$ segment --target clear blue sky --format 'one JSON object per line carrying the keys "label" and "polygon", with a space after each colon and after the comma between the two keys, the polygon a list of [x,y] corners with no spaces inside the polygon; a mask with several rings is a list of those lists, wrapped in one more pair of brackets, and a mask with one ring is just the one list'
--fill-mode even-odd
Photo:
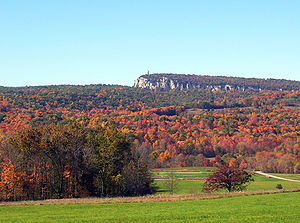
{"label": "clear blue sky", "polygon": [[149,0],[47,0],[8,0],[0,2],[0,86],[13,86],[59,84],[113,84],[132,85],[134,80],[149,69],[151,73],[161,72],[234,76],[268,78],[282,78],[300,81],[300,0]]}

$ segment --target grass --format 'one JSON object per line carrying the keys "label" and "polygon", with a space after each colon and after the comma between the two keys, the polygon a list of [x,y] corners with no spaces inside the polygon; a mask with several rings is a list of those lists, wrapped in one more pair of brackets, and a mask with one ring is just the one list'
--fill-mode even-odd
{"label": "grass", "polygon": [[216,168],[206,167],[186,167],[184,168],[170,168],[156,169],[152,170],[153,177],[158,180],[166,178],[170,172],[173,172],[176,176],[176,177],[185,179],[198,178],[202,178],[202,179],[206,177],[210,174],[212,173],[212,171]]}
{"label": "grass", "polygon": [[[175,168],[171,170],[179,180],[177,180],[177,186],[174,192],[175,196],[168,196],[169,192],[166,183],[166,179],[170,173],[170,169],[156,169],[152,171],[159,192],[155,196],[132,198],[109,198],[101,199],[97,198],[85,199],[70,199],[57,201],[53,200],[37,202],[25,202],[22,204],[36,204],[34,205],[10,206],[0,206],[0,222],[126,222],[219,222],[300,222],[300,214],[299,210],[300,202],[300,192],[290,192],[273,194],[255,195],[251,195],[259,191],[276,190],[277,184],[281,184],[284,189],[296,188],[300,188],[300,183],[280,180],[259,175],[254,175],[255,181],[250,184],[247,189],[250,192],[224,194],[220,193],[214,194],[201,194],[202,185],[206,176],[212,173],[213,168],[194,167],[190,168]],[[300,179],[299,174],[275,174],[273,175],[291,179]]]}
{"label": "grass", "polygon": [[[163,169],[156,169],[152,172],[155,179],[155,184],[158,189],[157,194],[166,194],[170,193],[166,181],[168,175],[172,170],[177,180],[176,186],[174,190],[174,194],[197,194],[202,193],[202,185],[206,177],[211,174],[214,168],[200,167],[187,167],[183,168]],[[270,178],[256,174],[254,177],[254,182],[251,182],[247,188],[247,192],[248,191],[272,190],[276,189],[277,184],[281,184],[284,189],[300,188],[300,182],[293,182],[281,180],[280,179]],[[274,175],[290,179],[300,180],[300,174],[272,174]]]}
{"label": "grass", "polygon": [[[202,180],[178,180],[174,189],[174,194],[197,194],[202,193],[202,184],[205,182]],[[165,181],[161,181],[157,180],[156,182],[155,180],[155,185],[158,187],[157,194],[168,194],[170,193],[166,183]]]}
{"label": "grass", "polygon": [[292,193],[285,193],[232,197],[228,197],[213,199],[183,201],[161,202],[129,203],[99,204],[54,205],[18,206],[10,206],[0,207],[0,222],[105,222],[125,222],[142,222],[146,223],[159,222],[255,222],[300,222],[300,214],[299,210],[300,202],[300,192],[294,192]]}
{"label": "grass", "polygon": [[[254,178],[255,181],[250,183],[250,184],[247,188],[247,190],[252,191],[264,190],[268,190],[275,189],[277,184],[281,184],[282,185],[284,189],[299,188],[300,188],[300,182],[293,182],[281,180],[273,178],[268,178],[264,176],[258,175],[257,174]],[[285,176],[277,175],[283,177]],[[274,173],[273,175],[275,175]]]}
{"label": "grass", "polygon": [[272,172],[272,175],[285,178],[295,180],[300,180],[300,174],[283,174],[279,173],[281,174],[275,173],[273,174]]}

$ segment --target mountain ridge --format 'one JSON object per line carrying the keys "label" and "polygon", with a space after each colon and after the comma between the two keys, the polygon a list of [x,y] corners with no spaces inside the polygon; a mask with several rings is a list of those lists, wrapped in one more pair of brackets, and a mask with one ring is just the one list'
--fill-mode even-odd
{"label": "mountain ridge", "polygon": [[147,74],[141,75],[138,79],[134,81],[134,87],[150,89],[179,90],[186,90],[194,88],[207,88],[213,91],[224,90],[244,90],[248,89],[253,90],[300,90],[300,82],[296,81],[281,79],[270,79],[254,78],[232,77],[219,76],[199,75],[192,74],[192,75],[183,74],[163,73],[155,73],[151,74]]}

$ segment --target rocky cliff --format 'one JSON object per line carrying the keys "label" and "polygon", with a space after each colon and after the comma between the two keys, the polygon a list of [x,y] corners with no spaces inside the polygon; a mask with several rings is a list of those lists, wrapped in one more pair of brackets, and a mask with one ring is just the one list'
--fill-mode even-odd
{"label": "rocky cliff", "polygon": [[163,76],[159,79],[155,80],[151,80],[146,77],[140,76],[134,83],[134,87],[144,88],[153,89],[159,88],[162,89],[179,89],[181,90],[188,89],[196,86],[189,85],[189,83],[178,81],[180,80],[176,80]]}
{"label": "rocky cliff", "polygon": [[208,88],[212,90],[212,91],[240,89],[243,90],[247,89],[258,90],[300,90],[300,82],[298,81],[281,80],[273,79],[246,78],[234,77],[214,76],[198,75],[194,75],[159,73],[153,74],[148,74],[140,76],[137,80],[134,81],[134,87],[144,88],[149,89],[156,89],[173,90],[171,89],[186,90],[196,88]]}

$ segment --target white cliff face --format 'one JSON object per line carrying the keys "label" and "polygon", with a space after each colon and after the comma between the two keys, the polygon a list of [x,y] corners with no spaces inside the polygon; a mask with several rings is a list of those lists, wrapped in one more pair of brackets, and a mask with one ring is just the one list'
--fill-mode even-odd
{"label": "white cliff face", "polygon": [[225,85],[224,89],[227,91],[231,90],[233,88],[231,86],[227,84],[228,85]]}
{"label": "white cliff face", "polygon": [[[140,88],[153,89],[157,89],[174,90],[185,90],[198,88],[201,89],[207,89],[212,91],[216,91],[249,90],[254,90],[259,91],[265,89],[259,89],[264,85],[259,84],[259,82],[242,78],[237,78],[217,77],[202,75],[197,75],[193,74],[191,75],[167,73],[157,73],[149,74],[149,72],[141,76],[134,82],[134,87]],[[268,82],[266,86],[266,90],[272,88],[272,85]],[[275,80],[268,80],[270,81],[275,83]],[[258,80],[263,82],[264,80]]]}
{"label": "white cliff face", "polygon": [[179,80],[175,80],[168,77],[162,77],[156,81],[152,81],[143,76],[140,77],[134,81],[134,87],[140,88],[153,89],[158,89],[156,88],[170,90],[176,89],[181,90],[186,90],[196,88],[207,88],[211,90],[212,91],[218,91],[222,90],[229,91],[235,89],[245,89],[245,86],[233,86],[228,84],[224,85],[210,85],[202,86],[198,84],[192,83],[180,82]]}
{"label": "white cliff face", "polygon": [[158,81],[160,82],[157,82],[157,86],[158,88],[162,88],[166,89],[168,86],[168,78],[164,77],[163,78]]}
{"label": "white cliff face", "polygon": [[170,80],[170,87],[171,89],[175,89],[176,87],[176,86],[173,80]]}
{"label": "white cliff face", "polygon": [[138,79],[134,81],[134,87],[143,88],[154,89],[157,87],[152,84],[154,83],[152,83],[147,79],[143,77],[139,77]]}
{"label": "white cliff face", "polygon": [[178,87],[173,80],[168,79],[170,78],[164,77],[155,82],[152,82],[146,78],[142,77],[139,77],[138,79],[134,81],[134,87],[144,88],[153,89],[159,88],[164,89],[174,89]]}

